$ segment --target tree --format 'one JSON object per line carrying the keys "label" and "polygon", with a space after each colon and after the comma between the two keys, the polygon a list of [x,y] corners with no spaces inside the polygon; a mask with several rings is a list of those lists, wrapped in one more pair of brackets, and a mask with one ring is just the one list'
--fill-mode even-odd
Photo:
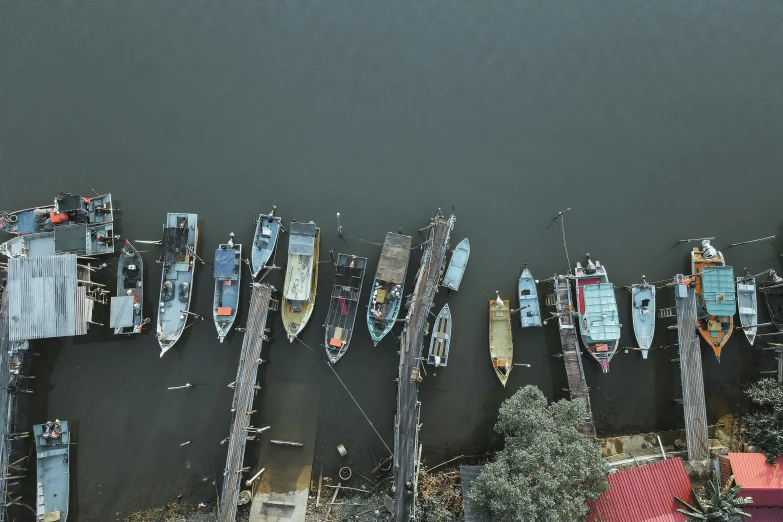
{"label": "tree", "polygon": [[692,489],[694,499],[696,506],[691,505],[678,497],[674,497],[688,509],[676,509],[689,517],[688,521],[735,522],[741,522],[744,517],[751,517],[741,509],[754,503],[750,497],[737,497],[741,487],[735,484],[733,475],[725,488],[721,490],[717,476],[714,481],[710,480],[707,485],[706,497],[701,497]]}
{"label": "tree", "polygon": [[764,452],[770,464],[775,465],[777,458],[783,454],[783,387],[773,379],[763,379],[748,388],[745,392],[759,409],[745,419],[750,443]]}
{"label": "tree", "polygon": [[585,416],[585,406],[581,400],[562,400],[549,405],[543,393],[534,386],[525,386],[502,404],[495,430],[505,437],[505,448],[496,455],[496,459],[485,466],[471,488],[468,497],[472,510],[479,519],[485,521],[568,522],[583,519],[588,510],[585,500],[598,498],[608,487],[607,477],[608,469],[597,445],[579,432],[578,428]]}

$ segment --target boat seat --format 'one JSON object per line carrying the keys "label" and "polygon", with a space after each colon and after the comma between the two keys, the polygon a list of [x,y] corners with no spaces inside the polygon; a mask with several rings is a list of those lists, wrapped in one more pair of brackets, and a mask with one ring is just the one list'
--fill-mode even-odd
{"label": "boat seat", "polygon": [[331,338],[330,341],[330,346],[334,347],[339,348],[342,346],[343,342],[341,339],[335,338]]}
{"label": "boat seat", "polygon": [[523,289],[521,293],[522,296],[530,296],[531,294],[530,290],[528,289]]}
{"label": "boat seat", "polygon": [[233,308],[231,307],[218,307],[217,311],[217,315],[220,316],[231,316],[233,313]]}
{"label": "boat seat", "polygon": [[739,309],[739,313],[745,315],[752,315],[756,313],[755,309],[751,307],[740,307]]}
{"label": "boat seat", "polygon": [[607,352],[610,350],[609,349],[608,345],[604,344],[599,344],[601,345],[597,345],[595,349],[596,352]]}

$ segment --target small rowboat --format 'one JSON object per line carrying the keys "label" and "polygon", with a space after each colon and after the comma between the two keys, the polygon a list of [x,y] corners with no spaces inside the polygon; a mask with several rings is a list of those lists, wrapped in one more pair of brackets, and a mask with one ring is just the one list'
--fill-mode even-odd
{"label": "small rowboat", "polygon": [[332,364],[336,363],[346,352],[352,337],[356,317],[359,306],[359,299],[367,262],[367,258],[343,254],[337,254],[336,268],[329,309],[325,325],[325,345],[327,356]]}
{"label": "small rowboat", "polygon": [[509,301],[501,299],[498,294],[497,298],[489,302],[489,348],[492,365],[495,372],[502,385],[505,387],[510,373],[513,368],[513,348],[511,326]]}
{"label": "small rowboat", "polygon": [[757,291],[755,279],[746,268],[743,276],[737,278],[737,303],[739,311],[740,322],[744,333],[751,346],[754,344],[757,333],[758,316],[757,315]]}
{"label": "small rowboat", "polygon": [[214,272],[213,318],[220,343],[222,343],[233,325],[237,315],[240,291],[242,252],[242,245],[233,243],[234,234],[231,233],[228,243],[219,245],[219,248],[215,251]]}
{"label": "small rowboat", "polygon": [[642,283],[631,285],[632,305],[632,315],[634,332],[638,345],[642,352],[643,359],[647,359],[649,349],[652,343],[655,329],[655,323],[656,303],[655,299],[656,291],[656,287],[646,282],[645,276],[642,276]]}
{"label": "small rowboat", "polygon": [[451,313],[448,304],[445,304],[435,320],[435,326],[431,338],[427,363],[435,366],[436,368],[442,366],[447,366],[450,345],[451,329]]}
{"label": "small rowboat", "polygon": [[273,207],[272,211],[268,215],[260,214],[257,221],[251,252],[251,266],[253,277],[257,277],[260,272],[266,265],[273,253],[276,246],[281,226],[281,218],[272,215],[277,207]]}
{"label": "small rowboat", "polygon": [[458,244],[453,253],[447,269],[443,278],[442,286],[454,291],[458,290],[466,268],[470,253],[470,244],[466,237]]}
{"label": "small rowboat", "polygon": [[539,300],[537,292],[536,281],[526,264],[518,282],[519,314],[521,328],[540,326],[542,325]]}

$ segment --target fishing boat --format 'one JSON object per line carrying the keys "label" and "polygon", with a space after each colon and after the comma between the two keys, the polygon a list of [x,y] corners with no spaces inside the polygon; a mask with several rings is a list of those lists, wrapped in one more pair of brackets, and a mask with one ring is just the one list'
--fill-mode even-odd
{"label": "fishing boat", "polygon": [[318,260],[320,244],[320,229],[316,227],[314,222],[304,223],[292,222],[289,229],[289,250],[283,297],[284,301],[281,314],[289,342],[293,341],[301,332],[311,317],[316,297],[318,273]]}
{"label": "fishing boat", "polygon": [[367,323],[373,341],[376,346],[391,330],[396,322],[401,306],[412,241],[412,237],[389,232],[386,236],[373,283],[367,315]]}
{"label": "fishing boat", "polygon": [[114,213],[112,203],[111,194],[107,194],[85,199],[78,194],[60,193],[51,204],[0,214],[0,230],[13,234],[19,235],[51,231],[61,225],[85,224],[90,225],[113,223]]}
{"label": "fishing boat", "polygon": [[511,328],[510,309],[509,300],[502,300],[498,293],[496,299],[489,302],[489,348],[492,365],[495,372],[502,385],[506,386],[510,373],[513,368],[513,346]]}
{"label": "fishing boat", "polygon": [[737,300],[740,322],[744,333],[751,346],[754,344],[757,333],[758,316],[757,311],[757,291],[755,279],[746,268],[743,276],[737,278],[736,282]]}
{"label": "fishing boat", "polygon": [[655,326],[656,304],[656,287],[646,281],[645,276],[642,276],[642,280],[640,284],[635,284],[630,287],[631,293],[632,315],[634,333],[641,351],[643,359],[647,359],[648,353],[654,336]]}
{"label": "fishing boat", "polygon": [[63,522],[67,521],[69,508],[70,480],[70,455],[71,435],[68,421],[55,420],[41,424],[33,425],[33,430],[36,452],[36,491],[37,503],[36,508],[37,520]]}
{"label": "fishing boat", "polygon": [[519,278],[518,283],[519,312],[520,324],[522,328],[539,326],[542,326],[542,322],[536,284],[537,282],[525,263],[524,268]]}
{"label": "fishing boat", "polygon": [[458,291],[462,279],[466,268],[470,253],[470,246],[468,238],[464,238],[457,246],[454,250],[442,281],[442,286],[454,291]]}
{"label": "fishing boat", "polygon": [[720,361],[721,350],[732,334],[733,328],[733,317],[736,312],[737,306],[735,290],[735,280],[733,268],[725,265],[725,260],[721,252],[712,247],[709,240],[702,240],[702,251],[695,247],[691,254],[692,274],[695,280],[695,292],[698,297],[697,320],[697,328],[700,334],[714,351],[716,357]]}
{"label": "fishing boat", "polygon": [[587,253],[585,267],[577,262],[575,272],[575,281],[577,305],[581,338],[583,343],[591,355],[601,366],[603,372],[607,374],[609,363],[616,352],[619,342],[621,325],[619,321],[615,295],[613,285],[609,282],[607,270],[599,261],[593,262]]}
{"label": "fishing boat", "polygon": [[143,261],[140,254],[134,246],[126,239],[125,244],[120,253],[117,271],[117,296],[111,298],[110,317],[110,328],[114,328],[114,334],[136,334],[141,332],[144,322],[143,315]]}
{"label": "fishing boat", "polygon": [[346,352],[352,336],[355,320],[359,305],[360,294],[367,263],[367,258],[343,254],[337,255],[334,283],[332,290],[329,309],[325,324],[325,345],[327,356],[332,364],[336,363]]}
{"label": "fishing boat", "polygon": [[161,358],[178,341],[185,328],[191,302],[195,271],[198,237],[197,214],[177,213],[168,213],[163,229],[163,237],[161,254],[159,262],[163,265],[156,335],[161,349]]}
{"label": "fishing boat", "polygon": [[10,257],[34,257],[49,256],[57,254],[73,254],[79,256],[96,256],[114,254],[114,238],[113,223],[95,225],[79,224],[58,226],[52,231],[18,235],[0,245],[0,254]]}
{"label": "fishing boat", "polygon": [[783,331],[783,277],[778,276],[774,270],[769,270],[769,279],[763,283],[760,288],[765,295],[765,299],[769,313],[771,321],[778,331]]}
{"label": "fishing boat", "polygon": [[276,208],[274,206],[272,210],[268,215],[260,214],[257,221],[251,252],[251,266],[253,277],[257,277],[260,272],[266,265],[273,253],[277,243],[280,229],[281,229],[281,218],[273,215]]}
{"label": "fishing boat", "polygon": [[446,303],[437,316],[435,320],[434,328],[431,337],[427,363],[435,366],[436,368],[441,366],[446,367],[448,361],[452,323],[452,319],[449,305]]}
{"label": "fishing boat", "polygon": [[215,282],[213,300],[213,318],[220,343],[222,343],[229,332],[236,318],[239,301],[241,274],[242,252],[242,245],[233,243],[234,234],[231,232],[229,240],[226,244],[220,244],[215,253],[214,267],[213,271]]}

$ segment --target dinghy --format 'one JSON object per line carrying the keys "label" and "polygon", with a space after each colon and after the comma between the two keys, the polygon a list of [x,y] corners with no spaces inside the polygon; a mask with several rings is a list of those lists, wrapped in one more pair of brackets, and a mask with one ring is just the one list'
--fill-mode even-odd
{"label": "dinghy", "polygon": [[327,356],[332,364],[336,363],[346,352],[352,336],[355,320],[359,305],[359,299],[367,262],[367,258],[343,254],[338,254],[336,264],[334,283],[332,290],[329,310],[325,324],[325,345]]}
{"label": "dinghy", "polygon": [[518,283],[519,313],[520,324],[522,328],[540,326],[542,325],[540,306],[537,292],[536,281],[525,264],[523,271],[519,278]]}
{"label": "dinghy", "polygon": [[242,250],[242,244],[234,244],[232,232],[228,243],[220,245],[215,252],[214,269],[213,318],[220,343],[222,343],[233,325],[236,318],[239,301],[241,274]]}
{"label": "dinghy", "polygon": [[312,314],[316,297],[318,277],[318,260],[320,244],[320,230],[314,222],[304,223],[292,222],[289,229],[289,250],[283,296],[284,299],[281,314],[289,342],[293,342],[301,332],[308,322]]}
{"label": "dinghy", "polygon": [[638,344],[641,350],[643,359],[647,359],[649,349],[652,343],[655,327],[656,301],[655,302],[656,287],[646,282],[645,276],[642,276],[642,283],[631,285],[631,292],[632,316],[634,333]]}
{"label": "dinghy", "polygon": [[450,290],[457,291],[461,283],[466,267],[470,253],[470,244],[466,237],[458,244],[453,253],[441,284]]}
{"label": "dinghy", "polygon": [[448,304],[445,304],[435,320],[435,324],[431,338],[427,363],[436,367],[447,366],[450,345],[451,329],[451,312]]}
{"label": "dinghy", "polygon": [[375,346],[390,332],[397,320],[401,306],[412,241],[412,237],[389,232],[386,236],[382,249],[376,273],[370,293],[370,301],[367,311],[367,324]]}
{"label": "dinghy", "polygon": [[744,333],[751,346],[754,344],[757,333],[758,316],[757,315],[757,291],[755,278],[749,272],[746,267],[743,276],[737,278],[737,303],[739,311],[740,322]]}
{"label": "dinghy", "polygon": [[260,214],[257,221],[251,252],[251,266],[253,278],[257,277],[260,272],[266,265],[273,253],[278,240],[279,232],[281,228],[281,218],[273,215],[276,208],[274,206],[272,210],[268,215]]}
{"label": "dinghy", "polygon": [[497,293],[496,299],[489,302],[489,348],[492,365],[495,372],[502,385],[506,386],[510,373],[513,368],[513,348],[510,315],[509,300],[502,300]]}
{"label": "dinghy", "polygon": [[117,271],[117,296],[111,298],[110,317],[110,327],[114,329],[114,334],[136,334],[141,332],[144,321],[142,316],[143,300],[143,262],[140,254],[132,244],[126,239],[125,244],[121,251]]}

